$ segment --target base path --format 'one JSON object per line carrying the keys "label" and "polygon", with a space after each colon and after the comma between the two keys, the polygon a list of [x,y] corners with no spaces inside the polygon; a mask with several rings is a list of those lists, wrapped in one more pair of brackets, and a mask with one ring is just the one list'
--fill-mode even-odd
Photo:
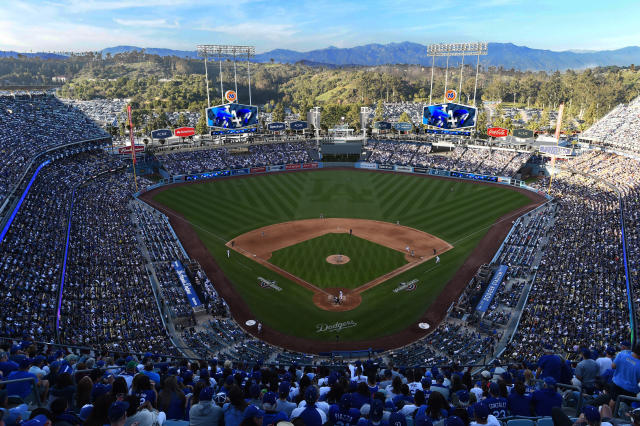
{"label": "base path", "polygon": [[[332,311],[344,311],[353,309],[359,305],[361,300],[360,294],[428,260],[453,248],[450,244],[428,233],[397,224],[373,220],[342,218],[322,218],[285,222],[256,229],[241,235],[228,242],[227,246],[270,269],[274,270],[289,279],[313,291],[313,302],[322,309]],[[355,236],[403,253],[408,263],[354,289],[342,289],[345,298],[349,303],[334,303],[340,289],[333,292],[318,287],[296,276],[269,262],[273,252],[330,233],[350,233]]]}
{"label": "base path", "polygon": [[[153,199],[156,194],[178,186],[196,185],[204,183],[198,180],[159,187],[143,193],[139,198],[166,215],[187,253],[201,265],[207,276],[213,283],[216,290],[229,306],[232,317],[245,331],[271,344],[291,350],[308,353],[321,353],[333,351],[378,349],[383,350],[398,348],[416,341],[434,331],[445,316],[450,305],[458,299],[461,293],[476,272],[479,266],[490,261],[508,233],[515,219],[545,202],[544,196],[522,188],[506,187],[525,196],[531,201],[526,205],[504,215],[497,220],[450,280],[431,306],[412,324],[408,324],[406,328],[391,335],[360,341],[323,341],[288,335],[264,325],[259,336],[255,327],[246,326],[245,322],[256,317],[230,280],[225,275],[209,250],[200,239],[193,226],[180,214]],[[343,168],[358,173],[371,173],[406,174],[398,172],[372,171],[361,169]],[[304,170],[288,173],[321,173],[341,169],[339,168],[328,168],[316,170]],[[453,181],[449,178],[427,175],[414,175],[420,178],[447,181]],[[504,188],[506,186],[496,183],[474,181],[474,185],[492,186]],[[218,178],[217,180],[238,179],[248,179],[249,175]],[[419,323],[429,323],[429,329],[420,328]],[[328,293],[333,294],[340,289],[325,289]]]}

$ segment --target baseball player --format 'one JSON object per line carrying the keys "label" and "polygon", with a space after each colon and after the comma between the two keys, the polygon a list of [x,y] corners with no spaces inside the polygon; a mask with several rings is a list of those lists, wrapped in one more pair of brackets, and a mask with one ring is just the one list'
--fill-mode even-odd
{"label": "baseball player", "polygon": [[439,256],[436,256],[436,264],[439,264],[440,263],[440,259]]}
{"label": "baseball player", "polygon": [[230,258],[230,251],[231,250],[227,249],[227,257]]}

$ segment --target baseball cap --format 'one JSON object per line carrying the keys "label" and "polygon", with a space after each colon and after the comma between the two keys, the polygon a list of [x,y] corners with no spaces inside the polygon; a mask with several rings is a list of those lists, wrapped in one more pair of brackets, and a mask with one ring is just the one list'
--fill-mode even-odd
{"label": "baseball cap", "polygon": [[461,418],[457,416],[448,416],[444,421],[444,426],[465,426],[465,424]]}
{"label": "baseball cap", "polygon": [[459,401],[464,403],[469,402],[469,397],[470,399],[469,392],[465,390],[460,390],[456,392],[457,398],[458,396]]}
{"label": "baseball cap", "polygon": [[473,410],[474,416],[478,418],[479,419],[485,419],[488,417],[489,413],[488,407],[485,404],[481,403],[477,403],[473,405]]}
{"label": "baseball cap", "polygon": [[352,398],[351,394],[347,393],[346,393],[341,396],[341,397],[339,405],[343,410],[346,410],[350,408],[352,403]]}
{"label": "baseball cap", "polygon": [[137,363],[135,361],[131,360],[126,364],[126,368],[129,369],[135,369],[137,367]]}
{"label": "baseball cap", "polygon": [[89,404],[87,404],[82,407],[80,411],[79,416],[83,421],[87,420],[91,414],[93,410],[93,405]]}
{"label": "baseball cap", "polygon": [[591,422],[600,421],[601,417],[597,407],[591,406],[592,405],[587,405],[585,406],[584,406],[582,411],[584,414],[587,421]]}
{"label": "baseball cap", "polygon": [[279,393],[282,394],[288,394],[290,390],[290,384],[288,381],[284,381],[280,383],[279,388]]}
{"label": "baseball cap", "polygon": [[415,416],[414,421],[414,426],[433,426],[432,420],[430,418],[427,414],[426,409],[427,411],[427,406],[423,406],[418,409],[418,410]]}
{"label": "baseball cap", "polygon": [[38,415],[31,419],[23,422],[21,425],[30,426],[43,426],[48,422],[48,418],[46,416],[41,414],[42,415]]}
{"label": "baseball cap", "polygon": [[490,394],[491,393],[495,395],[499,395],[500,391],[500,386],[497,384],[499,383],[492,382],[489,387]]}
{"label": "baseball cap", "polygon": [[392,426],[406,426],[406,418],[402,413],[398,412],[393,412],[389,417],[389,425]]}
{"label": "baseball cap", "polygon": [[32,360],[28,358],[24,358],[19,361],[19,368],[22,369],[28,368],[31,365],[32,361]]}
{"label": "baseball cap", "polygon": [[486,379],[487,379],[491,378],[491,374],[488,370],[484,370],[481,372],[481,376]]}
{"label": "baseball cap", "polygon": [[245,419],[256,417],[264,417],[264,411],[253,405],[250,405],[245,409],[243,417]]}
{"label": "baseball cap", "polygon": [[111,386],[107,384],[97,383],[93,386],[93,387],[91,395],[92,400],[94,401],[98,399],[101,396],[108,393],[111,389]]}
{"label": "baseball cap", "polygon": [[204,368],[200,370],[199,375],[200,379],[206,379],[210,377],[208,369]]}
{"label": "baseball cap", "polygon": [[212,387],[205,387],[200,391],[199,398],[202,401],[211,401],[213,397],[213,392],[214,392]]}
{"label": "baseball cap", "polygon": [[544,378],[544,383],[549,387],[554,386],[556,385],[556,381],[553,377],[549,376],[548,376]]}
{"label": "baseball cap", "polygon": [[116,401],[109,407],[108,411],[107,416],[110,422],[115,422],[125,416],[126,412],[129,407],[129,403],[125,401]]}
{"label": "baseball cap", "polygon": [[270,391],[265,394],[264,395],[262,400],[263,402],[263,404],[272,404],[270,405],[276,404],[277,397],[275,393]]}
{"label": "baseball cap", "polygon": [[225,403],[227,398],[225,393],[221,392],[220,392],[216,394],[214,398],[214,402],[221,405]]}
{"label": "baseball cap", "polygon": [[305,401],[310,404],[311,404],[316,402],[318,398],[318,390],[314,387],[316,386],[310,386],[306,389],[305,394]]}
{"label": "baseball cap", "polygon": [[[383,416],[384,412],[384,408],[383,403],[382,401],[378,399],[374,399],[371,404],[369,415],[370,419],[377,422],[381,420]],[[391,422],[390,420],[390,424],[392,424]]]}

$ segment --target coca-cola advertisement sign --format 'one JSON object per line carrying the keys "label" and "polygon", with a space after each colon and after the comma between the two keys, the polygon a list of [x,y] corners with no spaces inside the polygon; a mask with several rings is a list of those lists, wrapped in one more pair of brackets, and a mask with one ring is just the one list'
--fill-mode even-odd
{"label": "coca-cola advertisement sign", "polygon": [[487,128],[487,134],[492,137],[506,137],[508,134],[509,130],[507,129],[497,127]]}

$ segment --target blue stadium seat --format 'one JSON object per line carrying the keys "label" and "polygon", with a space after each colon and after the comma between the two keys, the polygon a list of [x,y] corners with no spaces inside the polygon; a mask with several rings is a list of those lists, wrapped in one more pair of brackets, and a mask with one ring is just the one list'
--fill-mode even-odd
{"label": "blue stadium seat", "polygon": [[515,419],[511,420],[508,420],[506,426],[534,426],[535,424],[536,423],[532,420],[528,419]]}
{"label": "blue stadium seat", "polygon": [[539,419],[538,419],[536,423],[536,426],[553,426],[553,421],[551,417],[544,417]]}
{"label": "blue stadium seat", "polygon": [[166,420],[164,424],[162,425],[167,426],[189,426],[189,422],[184,420]]}

